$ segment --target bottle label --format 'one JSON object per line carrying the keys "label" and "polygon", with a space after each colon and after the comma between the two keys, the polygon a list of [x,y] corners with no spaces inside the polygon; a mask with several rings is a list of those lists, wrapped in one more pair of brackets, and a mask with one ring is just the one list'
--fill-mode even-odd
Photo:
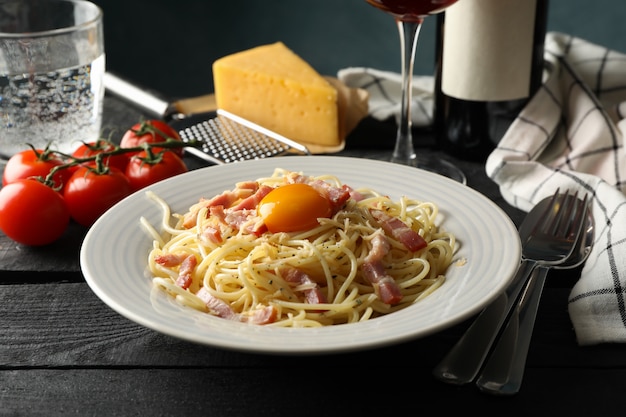
{"label": "bottle label", "polygon": [[442,90],[446,95],[464,100],[487,101],[501,101],[525,98],[529,96],[533,47],[533,40],[537,0],[462,0],[446,9],[442,65]]}

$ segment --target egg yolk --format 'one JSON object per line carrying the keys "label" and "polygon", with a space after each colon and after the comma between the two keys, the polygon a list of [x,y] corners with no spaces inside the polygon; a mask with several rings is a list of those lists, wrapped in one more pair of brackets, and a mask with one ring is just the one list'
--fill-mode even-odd
{"label": "egg yolk", "polygon": [[330,201],[308,184],[296,183],[278,187],[267,194],[261,201],[258,206],[258,213],[262,218],[269,231],[273,233],[282,232],[288,232],[308,230],[318,225],[318,218],[330,217],[332,213]]}

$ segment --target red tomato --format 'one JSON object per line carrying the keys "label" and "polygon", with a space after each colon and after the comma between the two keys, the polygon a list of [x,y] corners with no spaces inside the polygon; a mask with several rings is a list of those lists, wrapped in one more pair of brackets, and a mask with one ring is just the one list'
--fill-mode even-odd
{"label": "red tomato", "polygon": [[[3,173],[2,184],[6,185],[21,179],[36,177],[45,178],[53,167],[64,164],[64,162],[53,154],[40,150],[35,151],[29,148],[14,155],[8,160]],[[61,188],[72,174],[71,169],[61,169],[52,177],[56,187]]]}
{"label": "red tomato", "polygon": [[144,160],[147,156],[147,152],[143,151],[131,158],[125,173],[131,184],[134,191],[145,187],[159,181],[188,171],[184,161],[178,156],[170,152],[165,152],[156,157],[155,162],[149,162]]}
{"label": "red tomato", "polygon": [[36,180],[28,179],[19,179],[3,187],[0,191],[0,228],[10,239],[23,244],[33,246],[39,246],[51,243],[59,238],[64,232],[68,225],[70,218],[69,211],[61,194],[51,188]]}
{"label": "red tomato", "polygon": [[129,181],[119,169],[113,167],[109,167],[107,173],[99,173],[88,167],[80,167],[72,176],[68,181],[65,187],[63,195],[71,216],[77,223],[87,227],[93,224],[102,214],[116,203],[131,193],[131,186]]}
{"label": "red tomato", "polygon": [[[116,145],[104,139],[99,139],[98,141],[85,143],[81,144],[72,154],[73,157],[78,158],[87,158],[96,156],[98,154],[115,150]],[[114,155],[103,158],[103,162],[105,166],[116,168],[124,172],[129,159],[128,154],[117,154],[119,155]],[[96,162],[94,160],[89,162],[85,162],[84,165],[92,165]]]}
{"label": "red tomato", "polygon": [[[144,143],[148,143],[165,142],[168,138],[180,141],[181,139],[179,133],[174,129],[164,122],[159,120],[148,120],[143,122],[135,124],[128,130],[125,133],[121,140],[120,146],[123,148],[129,148],[141,146]],[[183,147],[169,149],[169,150],[182,157],[183,153]],[[152,152],[158,152],[162,150],[161,148],[154,148]]]}

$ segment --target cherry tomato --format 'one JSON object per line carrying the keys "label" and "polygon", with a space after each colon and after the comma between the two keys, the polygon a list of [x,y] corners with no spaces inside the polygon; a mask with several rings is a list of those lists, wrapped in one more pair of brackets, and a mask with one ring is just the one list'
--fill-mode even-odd
{"label": "cherry tomato", "polygon": [[[45,178],[53,167],[64,164],[64,162],[53,154],[40,149],[37,150],[29,149],[20,152],[14,155],[8,160],[3,173],[2,184],[6,185],[21,179],[36,177]],[[55,187],[61,188],[73,173],[68,169],[61,169],[52,177]]]}
{"label": "cherry tomato", "polygon": [[[81,144],[72,154],[73,157],[78,158],[87,158],[95,156],[100,153],[113,151],[115,148],[115,144],[103,139],[98,140]],[[103,158],[103,162],[105,166],[114,167],[124,172],[129,160],[128,154],[122,154],[114,155]],[[93,165],[95,161],[85,162],[85,165]]]}
{"label": "cherry tomato", "polygon": [[329,217],[332,212],[330,201],[311,186],[303,183],[295,183],[278,187],[267,194],[261,201],[258,206],[258,211],[269,231],[273,233],[282,232],[291,232],[295,231],[308,230],[319,225],[318,218]]}
{"label": "cherry tomato", "polygon": [[0,228],[10,239],[23,244],[33,246],[39,246],[51,243],[59,238],[64,232],[68,225],[70,218],[69,212],[62,195],[51,188],[36,180],[30,179],[19,179],[4,186],[0,191]]}
{"label": "cherry tomato", "polygon": [[138,190],[159,181],[188,171],[187,167],[182,159],[178,156],[171,152],[166,152],[159,154],[154,162],[149,162],[144,159],[148,157],[147,152],[143,151],[132,157],[125,172],[126,176],[129,180],[133,191]]}
{"label": "cherry tomato", "polygon": [[[125,133],[121,140],[120,146],[123,148],[128,148],[141,146],[144,143],[148,143],[165,142],[168,138],[180,141],[181,139],[179,133],[174,129],[164,122],[159,120],[148,120],[143,122],[135,124],[128,130]],[[183,147],[169,149],[170,151],[182,157],[183,153]],[[152,152],[158,152],[162,150],[161,148],[154,148]]]}
{"label": "cherry tomato", "polygon": [[87,167],[80,167],[69,179],[64,189],[63,195],[71,217],[78,223],[87,227],[93,224],[102,214],[116,203],[131,193],[131,186],[129,181],[120,170],[114,167],[109,167],[105,173],[98,173],[93,168]]}

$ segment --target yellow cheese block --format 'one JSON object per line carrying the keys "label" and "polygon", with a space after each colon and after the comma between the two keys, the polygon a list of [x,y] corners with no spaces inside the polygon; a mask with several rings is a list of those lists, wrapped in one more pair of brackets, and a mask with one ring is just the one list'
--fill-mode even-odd
{"label": "yellow cheese block", "polygon": [[340,127],[337,90],[305,61],[289,49],[281,41],[236,53],[216,60],[213,65],[213,74],[216,100],[218,108],[231,112],[295,141],[326,146],[338,146],[343,139]]}

